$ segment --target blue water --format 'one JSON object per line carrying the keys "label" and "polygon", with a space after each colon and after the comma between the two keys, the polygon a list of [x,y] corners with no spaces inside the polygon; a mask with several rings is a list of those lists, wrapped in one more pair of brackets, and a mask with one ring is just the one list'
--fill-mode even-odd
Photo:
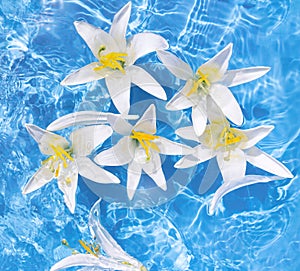
{"label": "blue water", "polygon": [[[300,270],[300,223],[299,214],[300,200],[299,185],[300,151],[299,128],[300,102],[300,21],[300,2],[296,0],[196,0],[192,1],[138,0],[133,2],[128,35],[148,31],[160,34],[168,40],[172,51],[196,68],[229,43],[234,42],[233,55],[230,62],[230,69],[260,65],[270,66],[271,70],[267,75],[253,82],[231,89],[242,107],[245,118],[244,128],[265,124],[275,125],[276,129],[258,146],[286,165],[296,175],[293,179],[255,185],[243,188],[226,195],[215,216],[207,216],[207,205],[213,193],[221,183],[220,178],[204,197],[197,194],[199,183],[207,164],[199,165],[194,176],[186,188],[175,198],[157,207],[142,209],[127,209],[116,203],[102,202],[102,222],[125,250],[140,261],[152,271],[173,270],[212,270],[291,271]],[[59,82],[73,70],[93,61],[93,56],[73,27],[73,20],[85,20],[108,31],[113,15],[128,1],[52,0],[35,1],[31,0],[1,0],[0,5],[0,157],[0,270],[46,270],[71,252],[60,244],[64,237],[72,247],[79,249],[78,239],[90,239],[87,222],[89,210],[97,198],[80,179],[75,214],[71,215],[64,203],[62,194],[54,181],[34,193],[24,196],[20,193],[22,188],[39,166],[43,157],[24,127],[24,123],[33,123],[44,128],[59,116],[82,109],[109,110],[105,90],[102,97],[95,95],[95,83],[66,88],[60,86]],[[139,60],[157,62],[155,54]],[[249,173],[260,173],[257,169],[249,167]],[[168,99],[175,91],[168,90]]]}

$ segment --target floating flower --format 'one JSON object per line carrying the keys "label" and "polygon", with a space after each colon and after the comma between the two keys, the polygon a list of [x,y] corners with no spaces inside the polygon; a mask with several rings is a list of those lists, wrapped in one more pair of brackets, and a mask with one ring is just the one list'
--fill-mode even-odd
{"label": "floating flower", "polygon": [[82,21],[74,23],[76,29],[80,36],[82,37],[98,60],[98,62],[94,62],[74,72],[65,78],[61,83],[63,85],[73,85],[80,84],[104,78],[112,100],[119,112],[124,113],[128,113],[130,106],[130,89],[131,83],[135,84],[145,91],[158,98],[166,100],[166,96],[165,92],[158,82],[147,72],[139,66],[133,65],[137,59],[149,53],[159,50],[163,50],[168,48],[168,44],[165,39],[156,34],[148,33],[140,33],[135,35],[126,42],[125,36],[131,10],[131,2],[129,2],[115,15],[111,27],[110,32],[108,33],[87,23]]}
{"label": "floating flower", "polygon": [[110,116],[108,120],[113,129],[124,137],[119,140],[115,146],[98,154],[95,158],[95,162],[104,166],[116,166],[128,164],[127,183],[127,191],[129,199],[132,199],[139,183],[140,178],[143,171],[153,179],[153,180],[161,189],[166,190],[167,186],[164,174],[161,165],[160,153],[168,155],[181,155],[191,153],[192,149],[189,147],[169,140],[163,137],[156,135],[156,114],[155,107],[152,103],[148,108],[138,122],[133,126],[123,119],[118,117]]}
{"label": "floating flower", "polygon": [[199,67],[194,75],[191,67],[171,53],[164,51],[159,51],[158,56],[164,65],[177,77],[187,81],[185,85],[168,103],[166,107],[169,110],[179,110],[192,107],[192,121],[195,132],[199,137],[203,133],[207,122],[207,97],[210,96],[221,109],[228,119],[237,125],[241,125],[243,121],[243,115],[239,105],[231,92],[228,88],[234,86],[248,82],[258,78],[268,72],[270,68],[266,67],[254,67],[227,71],[228,63],[232,53],[232,44],[231,43],[211,59]]}
{"label": "floating flower", "polygon": [[[63,269],[70,267],[79,266],[87,266],[104,268],[106,270],[135,271],[147,271],[147,268],[141,263],[137,260],[131,256],[127,254],[113,238],[105,228],[101,225],[99,217],[99,210],[97,210],[101,199],[99,199],[92,208],[90,212],[89,220],[89,224],[91,231],[99,245],[92,244],[88,244],[80,239],[80,244],[86,253],[84,254],[73,250],[73,255],[69,256],[55,264],[49,271],[55,271]],[[100,246],[107,256],[103,256],[100,252]],[[63,244],[69,247],[68,243],[63,239]]]}
{"label": "floating flower", "polygon": [[[257,179],[257,182],[265,182],[268,177],[260,176],[252,178],[245,176],[246,170],[246,161],[257,167],[273,174],[285,178],[293,178],[292,174],[285,166],[275,159],[255,146],[255,144],[264,138],[273,130],[274,126],[265,125],[245,130],[230,127],[230,125],[221,111],[217,112],[217,106],[210,98],[208,102],[210,110],[209,115],[210,124],[207,125],[203,134],[199,137],[196,135],[192,126],[181,128],[176,131],[178,135],[184,138],[202,143],[194,148],[194,153],[183,157],[175,165],[176,168],[187,168],[216,157],[218,167],[225,183],[218,189],[223,190],[226,186],[226,193],[241,187],[242,179],[250,183],[254,183],[253,180]],[[218,190],[216,193],[220,200],[219,191]],[[213,212],[214,207],[209,210]]]}
{"label": "floating flower", "polygon": [[73,131],[70,135],[71,144],[63,137],[43,129],[32,124],[26,124],[26,128],[29,133],[38,144],[42,153],[49,156],[46,160],[42,161],[42,165],[25,186],[22,193],[25,194],[35,191],[43,186],[54,178],[58,179],[58,187],[64,194],[64,200],[71,213],[74,213],[76,202],[75,196],[77,187],[78,177],[78,173],[86,178],[99,183],[119,183],[120,181],[116,176],[98,166],[87,157],[93,150],[97,146],[106,140],[112,133],[112,129],[108,126],[103,125],[89,126]]}

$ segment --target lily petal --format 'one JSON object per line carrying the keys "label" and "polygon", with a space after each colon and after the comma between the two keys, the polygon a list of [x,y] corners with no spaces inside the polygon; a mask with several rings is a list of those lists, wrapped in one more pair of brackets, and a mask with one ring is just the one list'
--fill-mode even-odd
{"label": "lily petal", "polygon": [[129,74],[126,69],[126,74],[122,74],[121,72],[117,71],[111,76],[105,78],[105,81],[110,94],[112,100],[117,109],[120,113],[128,114],[128,112],[130,108],[130,93],[131,79],[130,74]]}
{"label": "lily petal", "polygon": [[64,86],[68,86],[82,84],[89,82],[98,80],[103,78],[111,74],[113,72],[108,69],[104,69],[101,71],[94,71],[94,67],[95,69],[98,65],[98,62],[93,62],[75,71],[67,76],[60,84]]}
{"label": "lily petal", "polygon": [[168,99],[164,90],[161,86],[150,74],[140,67],[135,65],[131,65],[127,70],[130,72],[131,76],[132,83],[136,85],[148,93],[160,99],[164,100]]}
{"label": "lily petal", "polygon": [[217,155],[217,159],[218,165],[222,175],[224,182],[227,182],[233,180],[242,178],[245,176],[246,168],[246,159],[245,155],[243,151],[239,149],[236,149],[229,152],[219,152]]}
{"label": "lily petal", "polygon": [[141,166],[133,160],[129,165],[128,167],[127,174],[127,194],[129,199],[132,200],[134,196],[136,190],[140,181],[142,170]]}
{"label": "lily petal", "polygon": [[226,72],[223,79],[222,79],[221,83],[227,86],[227,87],[231,87],[235,86],[252,81],[266,74],[270,69],[270,67],[249,67],[251,68],[247,68],[236,70],[231,70]]}
{"label": "lily petal", "polygon": [[225,116],[223,112],[210,95],[208,95],[207,98],[207,102],[206,106],[207,110],[207,117],[210,123],[223,123],[225,128],[226,125],[227,126],[229,127],[230,126],[228,121],[227,121]]}
{"label": "lily petal", "polygon": [[202,99],[204,100],[200,100],[198,105],[193,107],[192,108],[192,120],[193,126],[195,133],[197,136],[201,136],[203,133],[206,127],[207,121],[206,102],[206,99]]}
{"label": "lily petal", "polygon": [[49,155],[53,155],[54,153],[53,149],[50,146],[51,144],[55,146],[59,145],[60,146],[65,149],[69,146],[69,144],[67,140],[63,137],[43,129],[35,125],[31,124],[25,124],[25,126],[28,132],[38,144],[39,146],[40,151],[44,154]]}
{"label": "lily petal", "polygon": [[132,139],[129,138],[129,136],[125,136],[118,141],[118,143],[111,148],[103,151],[98,154],[94,159],[94,161],[100,165],[107,166],[115,166],[128,164],[133,158],[135,148],[133,144]]}
{"label": "lily petal", "polygon": [[151,104],[146,110],[140,119],[135,125],[133,128],[133,130],[140,131],[151,134],[155,134],[156,132],[156,109],[154,104]]}
{"label": "lily petal", "polygon": [[128,23],[130,17],[131,9],[131,2],[128,2],[124,7],[115,14],[109,33],[119,45],[119,46],[121,50],[125,50],[126,46],[126,38],[125,40]]}
{"label": "lily petal", "polygon": [[[263,125],[265,126],[261,126],[250,129],[240,131],[245,134],[248,140],[246,142],[242,142],[241,149],[247,149],[254,146],[255,145],[261,140],[269,134],[274,128],[274,126],[268,125]],[[238,128],[237,130],[239,130]]]}
{"label": "lily petal", "polygon": [[91,125],[93,126],[88,126],[78,129],[74,131],[70,134],[70,139],[72,143],[73,151],[73,153],[77,156],[86,156],[90,154],[97,146],[104,142],[107,138],[111,136],[113,132],[112,128],[106,125]]}
{"label": "lily petal", "polygon": [[136,271],[136,268],[128,266],[128,265],[121,263],[114,259],[108,258],[101,255],[96,256],[89,254],[76,254],[65,258],[54,265],[50,270],[51,271],[56,271],[71,267],[78,266],[93,266],[98,267],[102,269],[109,270],[132,271]]}
{"label": "lily petal", "polygon": [[[223,77],[223,76],[227,70],[229,61],[232,54],[232,43],[230,43],[222,50],[218,53],[212,58],[202,65],[200,68],[202,70],[209,69],[207,70],[218,69],[218,73]],[[212,83],[213,82],[216,80],[212,80],[215,78],[210,78]],[[216,79],[218,77],[217,75]]]}
{"label": "lily petal", "polygon": [[58,177],[58,186],[60,190],[64,193],[64,200],[71,213],[74,214],[76,203],[76,193],[78,181],[78,170],[75,162],[73,162],[68,165],[68,169],[62,174]]}
{"label": "lily petal", "polygon": [[213,185],[217,178],[220,173],[217,161],[217,160],[214,156],[209,162],[206,170],[199,187],[199,194],[203,194],[207,192],[211,187]]}
{"label": "lily petal", "polygon": [[187,96],[187,95],[191,89],[194,83],[192,79],[191,79],[187,81],[185,85],[178,93],[174,95],[168,103],[167,102],[166,109],[169,110],[174,111],[179,110],[186,109],[191,107],[197,105],[197,100],[191,95],[192,96]]}
{"label": "lily petal", "polygon": [[38,169],[38,170],[31,178],[25,186],[22,191],[22,194],[27,194],[32,192],[40,188],[49,182],[53,179],[53,174],[45,165]]}
{"label": "lily petal", "polygon": [[114,175],[108,171],[105,170],[93,162],[87,157],[81,157],[76,159],[76,161],[78,169],[80,175],[94,182],[103,184],[114,183],[120,183],[120,180]]}
{"label": "lily petal", "polygon": [[211,96],[215,102],[220,108],[227,118],[237,125],[242,125],[243,121],[243,115],[240,106],[231,92],[227,87],[220,84],[214,84],[211,86],[210,93]]}
{"label": "lily petal", "polygon": [[188,127],[183,127],[176,130],[175,133],[177,135],[185,139],[194,141],[199,142],[199,140],[197,136],[193,127],[194,126],[186,126]]}
{"label": "lily petal", "polygon": [[188,80],[193,78],[193,71],[189,65],[170,52],[159,50],[161,51],[157,51],[157,55],[161,62],[166,66],[168,70],[178,78],[184,80]]}
{"label": "lily petal", "polygon": [[78,33],[83,39],[90,49],[95,57],[98,59],[99,58],[98,54],[101,47],[105,45],[106,49],[105,53],[108,53],[112,51],[119,51],[119,48],[116,42],[112,36],[101,29],[94,26],[86,22],[82,21],[76,21],[75,20],[74,25]]}
{"label": "lily petal", "polygon": [[133,128],[133,126],[128,123],[121,115],[117,115],[113,114],[114,115],[109,115],[107,118],[107,120],[110,125],[113,129],[113,130],[119,134],[124,135],[129,135],[131,132]]}
{"label": "lily petal", "polygon": [[175,142],[172,141],[166,138],[159,136],[159,138],[153,140],[153,144],[154,142],[157,146],[159,150],[159,153],[169,155],[185,155],[190,154],[194,152],[193,148],[190,147],[186,145]]}
{"label": "lily petal", "polygon": [[206,161],[214,157],[216,154],[213,150],[202,145],[199,145],[194,148],[194,153],[185,156],[178,161],[174,166],[176,168],[186,168],[194,166],[198,164]]}
{"label": "lily petal", "polygon": [[209,214],[212,215],[214,214],[216,206],[221,199],[223,197],[230,192],[239,188],[257,183],[264,183],[276,180],[280,180],[282,178],[275,176],[269,176],[251,175],[247,175],[243,177],[238,179],[227,181],[229,182],[224,182],[218,189],[215,193],[209,207]]}
{"label": "lily petal", "polygon": [[151,152],[151,160],[147,163],[143,164],[142,167],[146,174],[150,176],[157,185],[159,187],[163,190],[165,191],[167,190],[167,186],[164,174],[162,170],[161,164],[161,160],[159,154],[155,152]]}
{"label": "lily petal", "polygon": [[96,237],[97,242],[101,245],[101,247],[106,254],[112,258],[116,258],[123,261],[131,264],[134,266],[142,266],[142,264],[134,258],[125,252],[121,247],[113,238],[109,233],[103,226],[101,223],[100,214],[100,203],[101,199],[99,199],[94,205],[91,210],[90,212],[89,219],[89,225],[92,235]]}
{"label": "lily petal", "polygon": [[281,163],[266,153],[262,151],[256,147],[253,147],[245,151],[246,158],[248,162],[255,166],[273,174],[281,177],[288,178],[293,178],[293,174]]}
{"label": "lily petal", "polygon": [[129,46],[128,51],[129,57],[129,61],[128,65],[132,65],[137,59],[145,55],[158,50],[163,50],[168,49],[169,46],[167,41],[162,37],[159,35],[151,33],[138,33],[133,36],[129,41]]}

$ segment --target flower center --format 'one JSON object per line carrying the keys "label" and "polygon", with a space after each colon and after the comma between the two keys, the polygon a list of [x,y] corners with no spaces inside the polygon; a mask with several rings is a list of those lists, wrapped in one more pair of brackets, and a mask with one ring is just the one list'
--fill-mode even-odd
{"label": "flower center", "polygon": [[158,152],[160,151],[158,147],[155,143],[151,142],[153,140],[159,138],[159,136],[154,135],[145,133],[143,132],[138,132],[134,130],[132,130],[132,135],[131,133],[130,138],[137,140],[142,147],[145,151],[147,158],[147,160],[150,160],[150,148]]}
{"label": "flower center", "polygon": [[[54,175],[56,179],[59,175],[61,168],[61,162],[63,166],[65,168],[69,167],[68,166],[68,160],[72,161],[73,163],[74,159],[71,155],[71,150],[69,150],[67,151],[60,146],[59,145],[55,146],[51,144],[50,145],[51,149],[53,150],[54,154],[48,158],[46,160],[42,161],[42,165],[49,163],[49,167],[50,169],[54,174]],[[71,180],[67,180],[71,178],[67,178],[66,182],[68,183],[66,184],[70,183]]]}
{"label": "flower center", "polygon": [[[100,249],[100,246],[93,243],[94,244],[87,244],[85,241],[79,240],[79,242],[82,247],[86,252],[87,253],[92,255],[98,258],[98,254]],[[62,244],[72,250],[72,254],[79,254],[79,252],[71,247],[70,246],[65,238],[64,240],[63,238],[62,243]]]}
{"label": "flower center", "polygon": [[209,88],[211,84],[209,80],[208,79],[208,74],[203,73],[199,68],[196,73],[196,78],[193,82],[193,85],[191,89],[188,93],[187,96],[189,96],[193,94],[194,93],[202,91],[204,94],[208,94],[208,88]]}
{"label": "flower center", "polygon": [[125,69],[124,71],[125,63],[125,58],[127,55],[127,53],[113,52],[111,52],[107,54],[101,54],[102,52],[106,50],[106,48],[105,46],[101,46],[98,52],[99,64],[101,65],[94,68],[94,71],[99,71],[105,68],[109,68],[113,70],[120,70],[124,75],[125,73]]}

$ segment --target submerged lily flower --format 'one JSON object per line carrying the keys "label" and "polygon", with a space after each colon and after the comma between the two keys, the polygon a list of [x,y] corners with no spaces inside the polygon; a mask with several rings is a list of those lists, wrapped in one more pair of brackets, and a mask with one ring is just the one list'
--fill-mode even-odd
{"label": "submerged lily flower", "polygon": [[[225,192],[227,193],[242,186],[243,179],[250,184],[254,183],[256,178],[260,182],[265,182],[268,177],[260,176],[251,179],[245,176],[246,170],[246,161],[253,165],[268,172],[283,178],[293,178],[292,174],[285,166],[275,159],[255,146],[255,144],[264,138],[273,130],[274,126],[265,125],[245,130],[241,130],[236,128],[232,128],[220,110],[218,114],[217,105],[210,99],[208,103],[210,107],[209,118],[210,122],[207,126],[203,134],[199,137],[196,135],[192,126],[180,128],[175,132],[180,136],[187,139],[196,141],[202,143],[194,148],[194,153],[183,157],[175,165],[176,168],[186,168],[191,167],[208,160],[216,157],[218,167],[225,183],[220,187],[221,191],[217,191],[218,200],[222,197],[221,192],[226,186]],[[213,184],[206,184],[206,191]],[[214,181],[215,179],[210,180]]]}
{"label": "submerged lily flower", "polygon": [[50,132],[32,124],[26,124],[26,128],[29,133],[38,144],[42,153],[49,156],[46,160],[42,161],[42,165],[25,186],[22,193],[27,194],[40,188],[49,182],[55,177],[58,181],[58,187],[64,194],[64,200],[71,213],[74,213],[76,202],[75,198],[78,179],[78,174],[92,181],[100,183],[119,183],[120,181],[117,177],[93,163],[87,156],[90,155],[94,148],[106,140],[112,133],[112,129],[108,126],[103,125],[89,126],[73,131],[70,136],[71,145],[64,137]]}
{"label": "submerged lily flower", "polygon": [[204,131],[207,121],[207,97],[210,96],[220,108],[226,117],[235,124],[241,125],[243,121],[243,115],[239,105],[228,87],[239,85],[253,80],[259,78],[269,71],[270,67],[254,67],[227,71],[229,60],[232,54],[232,45],[231,43],[211,59],[199,67],[195,74],[190,66],[169,52],[163,51],[158,51],[158,57],[167,68],[177,77],[187,81],[185,85],[168,103],[166,107],[169,110],[179,110],[192,107],[192,122],[197,136],[200,136]]}
{"label": "submerged lily flower", "polygon": [[[89,222],[90,229],[92,233],[99,245],[92,244],[88,244],[81,240],[79,241],[86,253],[84,254],[73,250],[73,255],[69,256],[64,259],[53,265],[50,271],[56,271],[64,269],[69,267],[80,266],[87,266],[104,268],[106,270],[135,271],[147,271],[146,267],[136,259],[125,252],[109,233],[100,223],[99,212],[98,208],[101,200],[100,198],[94,205],[90,211]],[[100,252],[100,246],[107,256],[103,256]],[[63,239],[63,244],[69,247],[68,243]]]}
{"label": "submerged lily flower", "polygon": [[130,106],[130,89],[131,83],[135,84],[145,91],[158,98],[166,100],[166,95],[164,90],[156,80],[147,72],[139,66],[133,65],[137,59],[149,53],[159,50],[164,50],[168,48],[168,44],[166,40],[158,35],[150,33],[140,33],[133,36],[127,42],[125,36],[131,10],[131,2],[129,2],[115,15],[109,33],[108,33],[85,22],[75,22],[74,24],[77,31],[87,44],[98,61],[90,64],[74,72],[65,78],[61,83],[63,85],[73,85],[85,83],[104,78],[112,100],[119,112],[124,113],[128,113]]}
{"label": "submerged lily flower", "polygon": [[138,122],[133,126],[123,119],[113,116],[109,117],[108,121],[114,130],[118,133],[124,136],[118,142],[115,146],[98,154],[95,158],[95,162],[103,166],[116,166],[128,164],[127,183],[127,191],[129,199],[132,199],[138,186],[142,172],[143,171],[152,178],[152,179],[161,189],[166,190],[167,186],[164,174],[161,165],[160,153],[168,155],[181,155],[191,153],[192,149],[189,147],[169,140],[163,137],[156,135],[156,114],[155,107],[152,103],[148,108]]}

